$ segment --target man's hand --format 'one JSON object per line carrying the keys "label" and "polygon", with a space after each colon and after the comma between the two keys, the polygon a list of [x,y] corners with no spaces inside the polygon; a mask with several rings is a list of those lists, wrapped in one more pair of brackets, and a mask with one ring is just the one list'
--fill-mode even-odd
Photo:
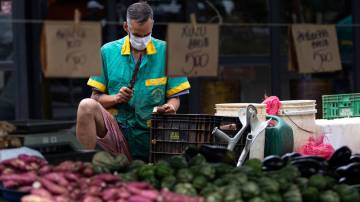
{"label": "man's hand", "polygon": [[156,113],[162,113],[175,114],[176,112],[176,111],[175,107],[171,104],[165,104],[161,106],[158,106],[156,109]]}
{"label": "man's hand", "polygon": [[130,90],[132,89],[126,87],[122,87],[119,91],[119,93],[115,94],[114,97],[115,103],[119,103],[118,104],[122,103],[126,103],[132,98],[133,94],[133,90]]}

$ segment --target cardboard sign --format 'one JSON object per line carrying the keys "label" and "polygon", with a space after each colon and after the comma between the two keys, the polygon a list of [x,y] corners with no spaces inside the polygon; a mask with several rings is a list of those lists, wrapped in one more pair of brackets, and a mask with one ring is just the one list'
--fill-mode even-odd
{"label": "cardboard sign", "polygon": [[201,77],[217,76],[218,73],[219,29],[218,25],[212,24],[181,24],[176,23],[168,25],[167,35],[168,47],[168,55],[167,72],[168,76],[178,76]]}
{"label": "cardboard sign", "polygon": [[290,52],[291,59],[293,63],[291,67],[297,69],[301,73],[331,72],[341,70],[341,61],[338,47],[338,43],[336,34],[335,25],[312,25],[306,24],[302,25],[292,25],[291,30],[291,38],[292,43],[289,48],[294,48]]}
{"label": "cardboard sign", "polygon": [[100,50],[101,44],[101,26],[99,23],[91,22],[82,22],[78,24],[74,24],[72,21],[45,21],[42,43],[43,70],[46,77],[69,78],[75,78],[88,77],[91,75],[96,75],[100,74],[101,68]]}

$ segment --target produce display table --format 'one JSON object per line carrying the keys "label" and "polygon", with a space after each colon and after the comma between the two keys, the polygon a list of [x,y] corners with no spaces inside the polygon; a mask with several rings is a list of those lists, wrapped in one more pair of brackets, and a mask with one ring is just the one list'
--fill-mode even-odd
{"label": "produce display table", "polygon": [[316,124],[318,127],[318,133],[326,136],[328,142],[336,149],[340,148],[340,147],[345,145],[349,147],[354,153],[360,153],[360,118],[342,118],[340,119],[326,120],[324,119],[316,120]]}

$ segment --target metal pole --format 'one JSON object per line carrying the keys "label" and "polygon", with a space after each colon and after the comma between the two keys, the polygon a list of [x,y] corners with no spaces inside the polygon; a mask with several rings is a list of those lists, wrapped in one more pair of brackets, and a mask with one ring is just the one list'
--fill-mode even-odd
{"label": "metal pole", "polygon": [[[281,32],[280,27],[276,26],[272,26],[271,25],[270,30],[271,58],[271,91],[272,95],[277,95],[275,96],[281,97],[282,95],[281,91],[282,77],[281,78],[282,71],[281,54],[280,50],[281,36]],[[280,0],[270,0],[272,1],[268,1],[270,5],[270,10],[269,23],[280,23]]]}
{"label": "metal pole", "polygon": [[[353,33],[352,31],[353,37],[353,61],[352,65],[353,73],[353,91],[356,92],[360,92],[360,56],[359,58],[360,50],[360,27],[358,26],[354,26],[353,28],[352,26]],[[360,1],[358,0],[352,0],[352,14],[353,24],[360,24]]]}
{"label": "metal pole", "polygon": [[[13,23],[14,47],[14,54],[15,52],[14,60],[16,69],[15,74],[17,82],[16,81],[15,112],[15,119],[25,119],[29,118],[29,104],[28,100],[29,96],[28,91],[28,79],[26,49],[27,49],[26,44],[26,28],[24,23]],[[25,19],[25,0],[12,0],[12,5],[13,19]]]}

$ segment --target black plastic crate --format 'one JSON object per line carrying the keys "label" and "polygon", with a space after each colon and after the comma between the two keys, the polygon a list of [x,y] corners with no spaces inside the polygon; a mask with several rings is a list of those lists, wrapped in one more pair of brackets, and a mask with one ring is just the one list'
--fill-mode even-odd
{"label": "black plastic crate", "polygon": [[[241,124],[238,118],[232,117],[227,117],[208,115],[187,114],[163,115],[154,114],[152,117],[151,126],[150,162],[156,162],[160,160],[168,158],[174,155],[182,154],[188,146],[194,146],[198,147],[204,144],[227,146],[228,144],[210,134],[215,127],[231,124],[235,125],[236,130],[222,130],[226,133],[231,136],[235,135],[241,127]],[[245,143],[245,138],[242,138],[239,142],[235,149],[236,153],[240,153]]]}

